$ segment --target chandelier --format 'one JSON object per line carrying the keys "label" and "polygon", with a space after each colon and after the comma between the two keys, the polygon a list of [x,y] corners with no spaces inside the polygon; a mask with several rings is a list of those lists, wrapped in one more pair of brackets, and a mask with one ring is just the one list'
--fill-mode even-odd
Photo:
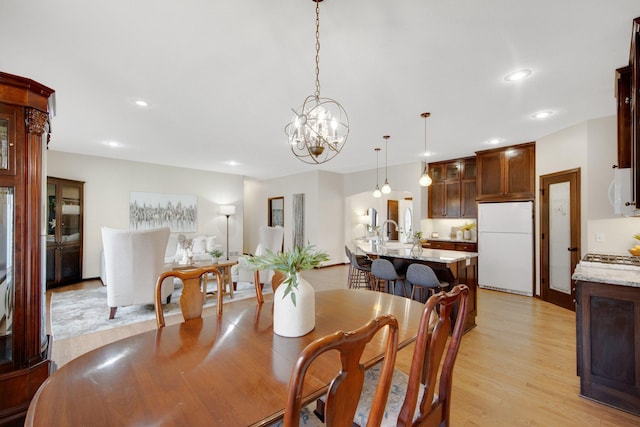
{"label": "chandelier", "polygon": [[376,198],[380,198],[382,194],[378,184],[378,178],[379,163],[378,161],[380,148],[378,147],[374,149],[376,152],[376,186],[373,192],[373,197]]}
{"label": "chandelier", "polygon": [[316,18],[315,93],[307,97],[298,111],[292,109],[294,113],[292,121],[286,125],[285,132],[288,136],[290,147],[294,155],[302,161],[311,164],[319,164],[327,162],[336,156],[343,148],[349,133],[349,122],[347,114],[341,104],[331,98],[324,98],[320,97],[319,64],[319,53],[320,49],[319,32],[319,3],[324,0],[311,0],[316,2]]}
{"label": "chandelier", "polygon": [[[425,157],[423,173],[419,180],[420,186],[426,187],[432,185],[432,180],[428,173],[428,165]],[[426,112],[419,115],[424,118],[425,136],[425,147],[424,156],[427,156],[427,145],[426,130],[426,126],[427,118],[430,117],[430,113]]]}

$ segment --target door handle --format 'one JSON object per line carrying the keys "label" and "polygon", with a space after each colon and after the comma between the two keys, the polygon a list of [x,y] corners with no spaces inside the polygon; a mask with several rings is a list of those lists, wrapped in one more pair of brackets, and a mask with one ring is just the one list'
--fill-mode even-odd
{"label": "door handle", "polygon": [[570,247],[569,246],[568,251],[573,252],[575,252],[579,249],[576,247]]}

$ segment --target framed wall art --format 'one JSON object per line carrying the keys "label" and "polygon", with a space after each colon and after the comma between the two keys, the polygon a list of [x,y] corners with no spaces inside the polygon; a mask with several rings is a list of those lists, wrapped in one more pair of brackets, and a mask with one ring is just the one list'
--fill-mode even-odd
{"label": "framed wall art", "polygon": [[130,229],[135,230],[141,230],[158,228],[163,227],[169,227],[172,232],[197,232],[197,197],[194,195],[178,195],[158,193],[130,192]]}

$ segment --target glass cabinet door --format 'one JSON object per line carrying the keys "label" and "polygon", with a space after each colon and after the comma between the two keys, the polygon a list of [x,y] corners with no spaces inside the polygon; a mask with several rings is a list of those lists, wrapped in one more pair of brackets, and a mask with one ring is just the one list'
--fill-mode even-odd
{"label": "glass cabinet door", "polygon": [[62,184],[61,193],[61,198],[62,202],[61,211],[60,234],[61,242],[74,242],[80,240],[81,215],[81,188],[75,185],[66,185]]}
{"label": "glass cabinet door", "polygon": [[8,360],[12,360],[12,332],[14,300],[14,280],[13,263],[14,217],[13,213],[14,209],[13,187],[0,187],[0,362]]}

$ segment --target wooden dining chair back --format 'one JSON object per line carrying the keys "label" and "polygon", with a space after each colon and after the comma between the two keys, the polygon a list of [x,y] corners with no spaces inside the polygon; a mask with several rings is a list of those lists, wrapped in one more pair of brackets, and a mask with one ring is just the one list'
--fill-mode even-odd
{"label": "wooden dining chair back", "polygon": [[339,331],[316,340],[303,349],[298,358],[290,378],[287,402],[283,422],[283,427],[294,427],[299,425],[302,408],[302,394],[305,375],[312,362],[321,355],[332,350],[338,351],[341,363],[341,370],[331,383],[325,397],[324,418],[325,425],[331,427],[351,427],[364,383],[365,369],[360,360],[366,346],[382,328],[387,327],[387,340],[381,373],[375,392],[367,426],[380,426],[390,388],[398,345],[398,322],[394,316],[388,314],[379,316],[356,330],[349,332]]}
{"label": "wooden dining chair back", "polygon": [[[274,270],[273,275],[271,279],[271,284],[272,290],[275,294],[276,289],[280,286],[286,277],[284,273],[278,270]],[[263,287],[259,282],[259,270],[256,270],[254,274],[255,280],[254,280],[257,302],[258,300],[258,304],[262,304],[264,301]]]}
{"label": "wooden dining chair back", "polygon": [[[449,426],[452,380],[453,370],[465,324],[469,290],[466,285],[457,285],[449,293],[441,292],[430,297],[427,302],[420,321],[418,336],[415,346],[410,369],[406,393],[398,418],[398,426]],[[452,316],[455,320],[452,332]],[[423,397],[418,401],[421,392]]]}
{"label": "wooden dining chair back", "polygon": [[202,317],[203,308],[207,290],[207,281],[210,273],[217,278],[217,309],[218,315],[222,315],[223,310],[222,307],[223,303],[222,298],[224,291],[221,274],[217,267],[210,266],[210,267],[170,271],[166,271],[159,276],[156,283],[155,304],[155,308],[157,327],[161,328],[165,326],[164,314],[162,309],[161,290],[161,285],[166,278],[178,278],[183,284],[182,292],[180,298],[180,305],[182,314],[185,321],[200,317]]}

